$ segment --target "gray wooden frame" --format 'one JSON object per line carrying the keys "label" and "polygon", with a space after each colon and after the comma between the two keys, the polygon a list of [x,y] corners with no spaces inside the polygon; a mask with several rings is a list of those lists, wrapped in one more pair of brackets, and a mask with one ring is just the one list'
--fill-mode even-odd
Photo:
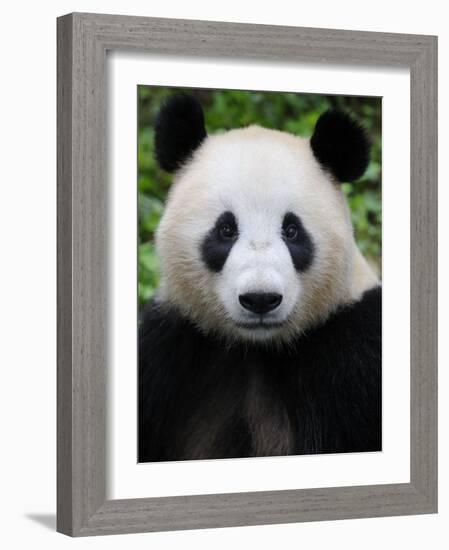
{"label": "gray wooden frame", "polygon": [[[58,409],[58,444],[57,531],[74,536],[216,527],[430,513],[437,511],[437,37],[429,36],[192,21],[75,13],[58,18]],[[105,63],[107,50],[131,50],[141,52],[225,58],[240,58],[380,65],[408,67],[411,72],[411,456],[411,483],[331,488],[117,500],[106,500],[106,398],[105,389],[107,370],[107,264],[106,93]]]}

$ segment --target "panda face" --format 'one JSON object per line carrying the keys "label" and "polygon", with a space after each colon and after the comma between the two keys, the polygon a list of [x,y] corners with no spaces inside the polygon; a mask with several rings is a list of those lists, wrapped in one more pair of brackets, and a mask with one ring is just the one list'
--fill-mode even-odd
{"label": "panda face", "polygon": [[206,138],[190,159],[177,173],[157,235],[157,246],[162,265],[163,278],[160,293],[161,299],[172,303],[206,331],[213,331],[229,337],[257,341],[287,340],[323,318],[339,304],[349,300],[349,277],[352,267],[354,244],[348,210],[342,193],[332,177],[315,159],[309,141],[284,133],[253,126]]}
{"label": "panda face", "polygon": [[216,274],[216,291],[220,300],[229,316],[241,333],[264,337],[283,327],[295,307],[301,292],[301,282],[298,274],[305,271],[313,261],[314,247],[311,237],[296,214],[283,211],[281,203],[277,209],[266,205],[262,208],[256,206],[235,204],[235,213],[229,210],[222,213],[204,239],[201,246],[201,255],[206,267]]}

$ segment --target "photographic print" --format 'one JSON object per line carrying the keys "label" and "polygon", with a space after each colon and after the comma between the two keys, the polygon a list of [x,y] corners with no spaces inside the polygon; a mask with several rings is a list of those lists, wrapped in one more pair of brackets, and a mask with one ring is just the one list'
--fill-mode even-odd
{"label": "photographic print", "polygon": [[380,451],[382,447],[381,351],[382,347],[381,246],[381,98],[258,91],[186,89],[138,86],[138,241],[139,359],[138,462],[149,462]]}

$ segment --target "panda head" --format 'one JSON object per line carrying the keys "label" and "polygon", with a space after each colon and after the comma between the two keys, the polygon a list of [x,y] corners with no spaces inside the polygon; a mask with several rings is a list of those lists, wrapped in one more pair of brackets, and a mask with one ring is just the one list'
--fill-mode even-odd
{"label": "panda head", "polygon": [[355,246],[349,211],[339,182],[356,180],[366,169],[369,158],[369,144],[363,129],[344,113],[330,111],[320,116],[310,141],[287,133],[255,126],[232,130],[223,134],[207,136],[202,108],[195,98],[187,95],[174,95],[162,107],[156,122],[155,147],[157,160],[162,168],[176,174],[156,237],[157,250],[161,262],[162,278],[158,298],[177,308],[203,330],[233,339],[268,342],[287,341],[323,320],[339,306],[358,298],[363,290],[375,284],[375,277]]}

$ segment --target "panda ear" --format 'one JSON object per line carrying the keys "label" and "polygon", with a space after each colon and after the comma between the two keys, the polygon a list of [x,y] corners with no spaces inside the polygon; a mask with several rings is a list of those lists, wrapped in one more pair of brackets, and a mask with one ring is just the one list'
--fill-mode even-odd
{"label": "panda ear", "polygon": [[335,110],[331,110],[324,113],[318,120],[310,143],[314,156],[323,167],[331,172],[339,182],[351,182],[361,177],[368,166],[370,151],[370,143],[365,131],[357,122],[346,113]]}
{"label": "panda ear", "polygon": [[163,105],[156,119],[155,128],[155,151],[157,160],[161,168],[169,172],[176,171],[186,161],[202,142],[206,138],[206,134],[203,110],[199,102],[192,96],[185,94],[176,94],[168,99]]}

